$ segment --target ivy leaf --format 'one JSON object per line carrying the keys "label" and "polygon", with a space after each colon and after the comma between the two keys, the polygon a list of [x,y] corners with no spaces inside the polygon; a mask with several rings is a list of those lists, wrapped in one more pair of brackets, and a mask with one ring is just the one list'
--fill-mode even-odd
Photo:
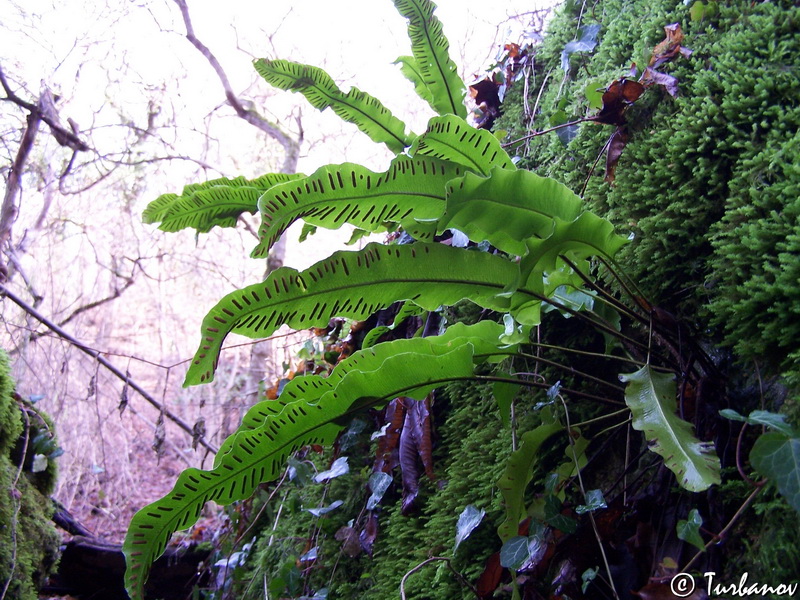
{"label": "ivy leaf", "polygon": [[592,109],[598,110],[602,108],[603,103],[602,98],[604,90],[601,88],[602,84],[597,81],[591,81],[584,87],[584,95],[589,103],[589,107]]}
{"label": "ivy leaf", "polygon": [[754,445],[750,453],[750,462],[757,471],[775,483],[779,491],[796,511],[800,512],[800,438],[787,436],[781,433],[771,432],[761,435]]}
{"label": "ivy leaf", "polygon": [[333,502],[328,506],[324,507],[305,509],[315,517],[319,517],[324,515],[338,508],[343,505],[343,500],[337,500]]}
{"label": "ivy leaf", "polygon": [[556,495],[550,495],[545,498],[544,509],[544,518],[546,522],[555,528],[565,533],[574,533],[577,529],[577,521],[569,516],[562,514],[562,504]]}
{"label": "ivy leaf", "polygon": [[575,510],[576,514],[582,514],[600,509],[608,508],[602,492],[600,489],[596,489],[587,491],[585,500],[587,504],[577,506]]}
{"label": "ivy leaf", "polygon": [[682,540],[687,541],[705,553],[705,544],[698,530],[703,525],[703,520],[697,509],[692,509],[689,514],[687,520],[680,520],[676,527],[677,537]]}
{"label": "ivy leaf", "polygon": [[504,543],[500,551],[500,562],[501,566],[514,570],[518,569],[529,559],[529,552],[528,548],[529,542],[528,537],[524,536],[515,536]]}
{"label": "ivy leaf", "polygon": [[562,52],[561,59],[561,64],[562,68],[565,72],[569,72],[570,64],[569,59],[570,55],[576,52],[591,52],[597,46],[597,39],[601,28],[600,24],[593,24],[584,26],[579,29],[579,39],[570,42],[566,44]]}
{"label": "ivy leaf", "polygon": [[620,380],[626,384],[625,400],[633,415],[633,428],[644,433],[651,450],[664,457],[665,465],[674,472],[680,485],[691,492],[703,491],[712,485],[720,483],[720,464],[712,442],[701,442],[694,437],[691,425],[677,416],[676,389],[673,375],[654,371],[648,364],[634,373],[620,375]]}
{"label": "ivy leaf", "polygon": [[719,411],[721,416],[733,420],[745,422],[751,425],[761,425],[769,427],[789,437],[800,437],[792,425],[787,422],[784,414],[760,410],[752,411],[749,416],[745,417],[732,409],[724,409]]}
{"label": "ivy leaf", "polygon": [[314,477],[314,481],[318,483],[325,482],[343,475],[349,473],[348,457],[340,457],[335,460],[330,469],[320,472]]}
{"label": "ivy leaf", "polygon": [[479,510],[473,505],[468,505],[462,512],[459,517],[457,524],[457,531],[455,539],[454,554],[461,542],[463,542],[481,522],[485,515],[485,510]]}

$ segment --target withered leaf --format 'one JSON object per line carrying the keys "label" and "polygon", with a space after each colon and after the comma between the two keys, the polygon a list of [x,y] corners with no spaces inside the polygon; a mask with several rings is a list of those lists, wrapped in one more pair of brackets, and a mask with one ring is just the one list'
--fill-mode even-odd
{"label": "withered leaf", "polygon": [[364,527],[359,535],[360,543],[362,548],[367,554],[371,556],[374,543],[377,537],[378,531],[378,519],[375,511],[369,511],[367,517]]}
{"label": "withered leaf", "polygon": [[608,145],[605,176],[605,181],[609,183],[613,183],[615,178],[615,171],[617,163],[628,140],[628,135],[625,127],[619,127],[612,135]]}
{"label": "withered leaf", "polygon": [[477,581],[476,589],[480,598],[491,598],[501,581],[502,575],[504,570],[500,562],[500,553],[496,552],[490,556],[486,563],[485,569]]}
{"label": "withered leaf", "polygon": [[[413,434],[410,432],[414,425],[409,421],[413,421],[412,410],[407,410],[403,430],[400,435],[399,450],[399,461],[401,470],[402,490],[402,498],[401,511],[403,515],[408,515],[411,511],[419,492],[419,471],[417,465],[417,449]],[[414,400],[406,399],[407,401],[414,402]]]}
{"label": "withered leaf", "polygon": [[645,88],[650,87],[653,85],[660,85],[664,86],[667,92],[673,97],[677,96],[678,90],[678,81],[676,77],[658,71],[650,67],[646,67],[639,80],[639,82],[643,84]]}
{"label": "withered leaf", "polygon": [[645,88],[641,83],[624,78],[612,82],[602,96],[603,107],[597,115],[591,119],[600,123],[620,126],[625,124],[624,114],[627,108],[640,97]]}
{"label": "withered leaf", "polygon": [[418,401],[410,398],[404,398],[407,409],[402,431],[400,435],[399,457],[402,476],[402,514],[408,514],[411,510],[419,490],[419,471],[417,465],[417,456],[421,459],[426,475],[431,479],[435,478],[433,470],[432,447],[430,419],[430,398]]}
{"label": "withered leaf", "polygon": [[201,439],[205,437],[206,432],[205,419],[204,417],[200,417],[197,422],[193,425],[192,432],[192,446],[193,450],[196,450],[198,444]]}
{"label": "withered leaf", "polygon": [[657,69],[661,65],[675,57],[679,53],[687,58],[691,55],[692,51],[687,48],[682,47],[684,36],[679,23],[674,23],[664,27],[666,38],[655,47],[648,66]]}
{"label": "withered leaf", "polygon": [[351,526],[343,526],[335,533],[335,539],[342,542],[342,550],[348,557],[353,558],[359,555],[362,550],[361,544],[358,533]]}
{"label": "withered leaf", "polygon": [[401,398],[396,398],[389,403],[385,410],[385,422],[388,426],[384,435],[379,438],[376,451],[376,458],[374,466],[374,470],[389,473],[399,464],[399,449],[400,433],[402,429],[406,411],[405,405]]}

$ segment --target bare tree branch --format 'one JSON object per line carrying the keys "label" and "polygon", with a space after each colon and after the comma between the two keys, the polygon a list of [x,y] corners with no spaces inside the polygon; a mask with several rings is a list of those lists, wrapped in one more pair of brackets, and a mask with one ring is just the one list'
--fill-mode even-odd
{"label": "bare tree branch", "polygon": [[195,35],[186,0],[174,0],[180,10],[187,33],[186,37],[199,52],[203,55],[213,68],[221,82],[228,102],[236,112],[238,116],[265,133],[280,143],[284,149],[285,154],[282,172],[287,173],[295,173],[299,152],[299,147],[302,137],[295,139],[284,131],[277,125],[269,121],[252,108],[245,108],[241,99],[234,93],[226,73],[216,57]]}
{"label": "bare tree branch", "polygon": [[[5,286],[0,283],[0,295],[7,297],[31,316],[39,321],[59,336],[83,352],[94,358],[100,364],[138,393],[148,402],[160,411],[166,417],[191,436],[196,437],[193,427],[171,412],[160,402],[155,399],[145,390],[119,369],[102,356],[100,352],[88,347],[48,319],[12,292]],[[215,454],[219,449],[201,436],[197,442]]]}

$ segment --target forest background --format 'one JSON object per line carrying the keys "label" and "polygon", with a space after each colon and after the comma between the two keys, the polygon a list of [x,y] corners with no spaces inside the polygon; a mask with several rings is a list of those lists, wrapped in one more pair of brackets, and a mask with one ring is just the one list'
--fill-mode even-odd
{"label": "forest background", "polygon": [[[259,380],[279,377],[303,346],[304,336],[280,339],[255,350],[249,342],[226,353],[217,382],[201,389],[181,390],[181,380],[202,317],[219,296],[264,275],[263,262],[241,260],[254,243],[255,218],[238,230],[217,230],[194,239],[192,232],[166,235],[141,222],[141,211],[154,197],[193,181],[282,170],[310,172],[322,164],[355,161],[381,171],[391,156],[331,115],[308,108],[300,98],[273,90],[251,68],[254,57],[284,57],[325,67],[343,88],[354,84],[382,98],[419,130],[432,114],[410,101],[414,91],[392,62],[409,51],[403,25],[390,2],[227,3],[133,2],[112,5],[98,2],[20,3],[4,0],[0,60],[4,90],[0,116],[2,170],[10,195],[12,170],[30,131],[27,104],[53,103],[55,124],[76,136],[62,145],[58,131],[41,122],[22,164],[13,202],[17,213],[4,215],[3,248],[7,288],[81,344],[97,352],[150,394],[152,405],[93,358],[6,299],[2,302],[2,347],[10,353],[18,394],[35,402],[56,421],[60,448],[55,497],[98,537],[120,542],[133,512],[170,488],[181,468],[208,465],[208,448],[194,448],[201,438],[214,448],[232,431],[255,396]],[[526,2],[444,2],[438,6],[465,81],[476,80],[509,40],[537,42],[544,13]],[[285,235],[289,247],[272,256],[271,268],[282,262],[303,269],[342,244],[342,235],[322,230],[301,246],[297,226]],[[188,42],[183,7],[207,55]],[[196,433],[180,430],[170,413]],[[226,91],[234,93],[238,109],[226,100]],[[256,117],[241,118],[239,108]]]}

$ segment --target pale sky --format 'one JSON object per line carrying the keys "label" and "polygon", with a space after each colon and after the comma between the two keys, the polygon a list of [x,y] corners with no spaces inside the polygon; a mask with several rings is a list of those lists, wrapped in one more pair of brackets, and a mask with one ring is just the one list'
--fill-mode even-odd
{"label": "pale sky", "polygon": [[[193,112],[199,120],[224,102],[220,86],[209,66],[183,36],[184,30],[177,7],[168,0],[135,0],[117,4],[103,0],[0,0],[0,12],[3,16],[0,56],[6,72],[24,78],[32,93],[38,92],[40,80],[64,95],[61,111],[84,126],[113,122],[121,111],[140,118],[152,90],[164,89],[175,111]],[[189,0],[189,6],[198,37],[215,53],[225,68],[236,91],[243,91],[258,80],[250,64],[253,57],[283,58],[324,67],[346,89],[352,84],[381,99],[392,111],[418,131],[430,115],[392,61],[410,51],[405,22],[389,0],[229,0]],[[467,82],[489,64],[505,41],[519,41],[524,32],[518,23],[507,17],[534,9],[536,3],[520,0],[439,0],[437,13],[451,42],[451,53]],[[316,121],[302,99],[283,92],[264,109],[282,120],[294,105],[303,107],[307,140],[313,138]],[[330,161],[317,149],[300,167],[307,171]],[[272,88],[260,80],[248,93],[266,95]],[[330,115],[317,126],[324,128],[339,121]],[[369,159],[370,150],[354,155],[350,160]],[[332,160],[343,158],[334,151]]]}

